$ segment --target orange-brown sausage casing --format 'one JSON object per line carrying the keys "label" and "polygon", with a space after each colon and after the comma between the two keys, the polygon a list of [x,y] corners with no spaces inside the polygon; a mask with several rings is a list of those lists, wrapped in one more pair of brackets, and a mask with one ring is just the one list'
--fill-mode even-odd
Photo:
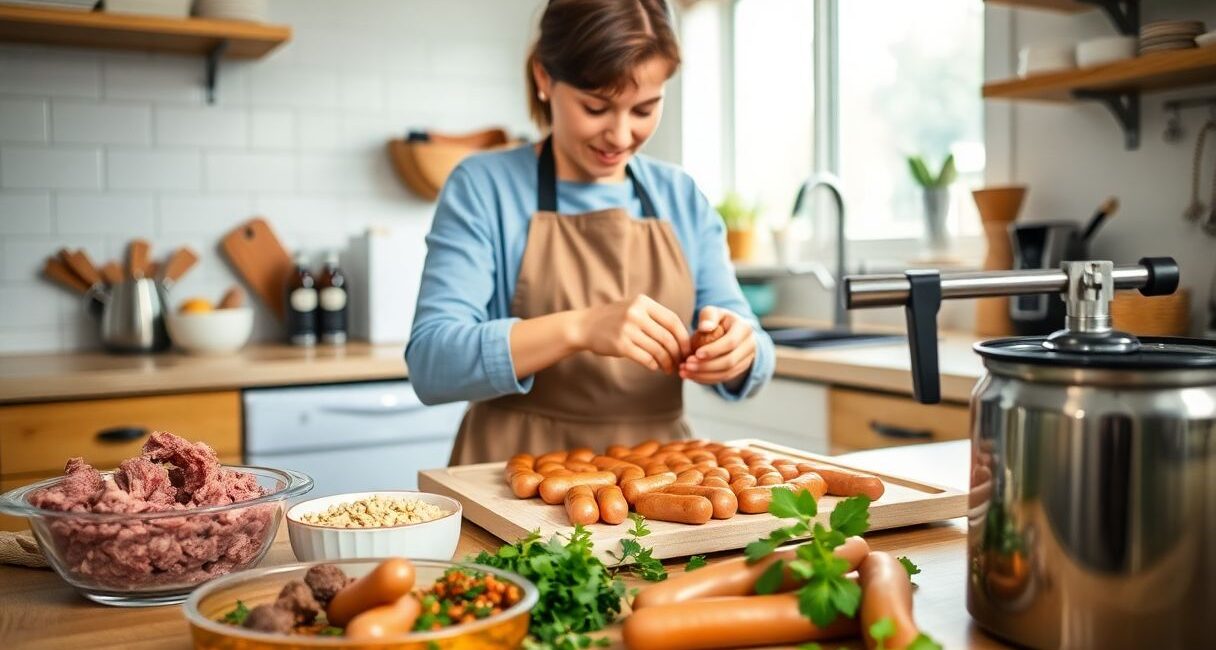
{"label": "orange-brown sausage casing", "polygon": [[666,494],[659,492],[652,492],[639,496],[635,505],[635,510],[647,519],[697,525],[703,524],[709,521],[713,513],[713,507],[709,499],[701,496]]}
{"label": "orange-brown sausage casing", "polygon": [[384,561],[366,575],[338,591],[326,609],[327,618],[332,626],[345,627],[355,616],[372,608],[393,603],[410,592],[414,584],[415,574],[413,565],[409,560],[402,558],[393,558]]}
{"label": "orange-brown sausage casing", "polygon": [[345,628],[343,637],[354,640],[384,639],[406,635],[411,631],[417,618],[421,613],[421,604],[413,594],[407,594],[394,603],[375,607],[356,616]]}
{"label": "orange-brown sausage casing", "polygon": [[788,594],[716,598],[647,608],[635,611],[625,620],[622,632],[628,650],[707,650],[755,646],[782,646],[854,635],[858,632],[857,620],[841,616],[825,629],[817,627],[799,611],[797,594]]}
{"label": "orange-brown sausage casing", "polygon": [[893,635],[885,640],[885,648],[903,650],[920,634],[913,618],[912,591],[910,578],[901,564],[893,555],[883,552],[871,552],[858,568],[859,581],[862,591],[860,618],[867,648],[875,648],[878,644],[869,634],[870,626],[884,618],[891,618],[895,628]]}

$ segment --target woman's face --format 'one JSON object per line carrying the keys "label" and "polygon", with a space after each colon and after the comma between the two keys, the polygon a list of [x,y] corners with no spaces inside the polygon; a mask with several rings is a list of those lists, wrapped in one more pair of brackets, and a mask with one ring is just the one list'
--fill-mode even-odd
{"label": "woman's face", "polygon": [[624,180],[626,163],[651,136],[660,120],[664,87],[670,72],[670,64],[658,57],[653,57],[635,68],[632,84],[627,84],[619,94],[581,90],[563,82],[552,82],[539,64],[535,70],[538,90],[549,98],[552,117],[552,132],[558,173],[563,179],[587,182]]}

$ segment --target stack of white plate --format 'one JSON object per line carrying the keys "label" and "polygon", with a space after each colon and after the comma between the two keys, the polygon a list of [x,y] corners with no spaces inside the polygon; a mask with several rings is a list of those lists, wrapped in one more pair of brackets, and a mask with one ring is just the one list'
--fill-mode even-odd
{"label": "stack of white plate", "polygon": [[269,0],[197,0],[195,7],[195,14],[201,17],[258,22],[268,22],[269,16]]}
{"label": "stack of white plate", "polygon": [[1159,21],[1145,25],[1140,29],[1139,51],[1141,55],[1154,52],[1197,48],[1195,38],[1205,32],[1205,24],[1201,21]]}
{"label": "stack of white plate", "polygon": [[57,9],[62,9],[84,11],[90,11],[98,4],[99,0],[4,0],[3,4],[13,4],[42,7]]}

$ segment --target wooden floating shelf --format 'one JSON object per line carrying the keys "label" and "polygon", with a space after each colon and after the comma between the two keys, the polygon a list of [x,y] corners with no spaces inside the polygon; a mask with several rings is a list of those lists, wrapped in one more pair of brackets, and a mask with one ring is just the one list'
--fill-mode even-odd
{"label": "wooden floating shelf", "polygon": [[1096,5],[1079,2],[1075,0],[985,0],[988,4],[1003,5],[1020,8],[1043,9],[1066,13],[1079,13],[1096,9]]}
{"label": "wooden floating shelf", "polygon": [[218,52],[225,58],[254,59],[262,57],[291,38],[291,27],[250,22],[201,18],[181,18],[35,8],[26,6],[0,5],[0,41],[155,52],[164,52],[210,56]]}
{"label": "wooden floating shelf", "polygon": [[989,99],[1016,99],[1058,101],[1072,101],[1076,92],[1152,92],[1216,82],[1216,47],[1151,53],[1143,56],[1089,68],[1039,74],[1025,78],[986,83],[983,88],[983,97]]}

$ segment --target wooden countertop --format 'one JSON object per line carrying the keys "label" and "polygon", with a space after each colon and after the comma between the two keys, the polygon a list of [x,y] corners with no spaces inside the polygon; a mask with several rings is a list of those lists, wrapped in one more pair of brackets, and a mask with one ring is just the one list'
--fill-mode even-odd
{"label": "wooden countertop", "polygon": [[[87,602],[50,571],[0,565],[0,646],[28,648],[103,647],[186,649],[191,646],[188,627],[177,606],[129,609],[108,607]],[[1009,647],[982,632],[971,620],[965,608],[966,532],[963,518],[937,524],[878,532],[866,536],[873,549],[907,555],[923,569],[916,578],[915,609],[918,625],[946,648],[1000,648]],[[969,442],[957,441],[869,451],[847,456],[851,464],[885,472],[895,468],[913,478],[928,478],[966,489]],[[465,521],[456,557],[487,549],[496,548],[502,543],[484,530]],[[264,564],[280,564],[294,561],[283,527]],[[615,642],[612,647],[621,648],[618,625],[604,631]],[[861,643],[840,644],[832,642],[829,647],[861,648]],[[737,554],[729,552],[712,555],[709,562]],[[669,571],[681,571],[681,563],[668,563]],[[630,577],[630,586],[645,586]]]}
{"label": "wooden countertop", "polygon": [[[303,348],[274,344],[253,344],[230,356],[190,356],[174,352],[151,355],[119,355],[97,352],[0,356],[0,404],[83,399],[129,395],[235,389],[259,386],[301,385],[406,378],[402,346],[351,343],[342,348]],[[865,344],[804,350],[778,346],[775,372],[781,377],[911,394],[910,362],[907,344],[902,343],[881,345]],[[944,334],[939,343],[943,400],[966,403],[977,379],[984,373],[979,357],[971,351],[974,335]]]}

